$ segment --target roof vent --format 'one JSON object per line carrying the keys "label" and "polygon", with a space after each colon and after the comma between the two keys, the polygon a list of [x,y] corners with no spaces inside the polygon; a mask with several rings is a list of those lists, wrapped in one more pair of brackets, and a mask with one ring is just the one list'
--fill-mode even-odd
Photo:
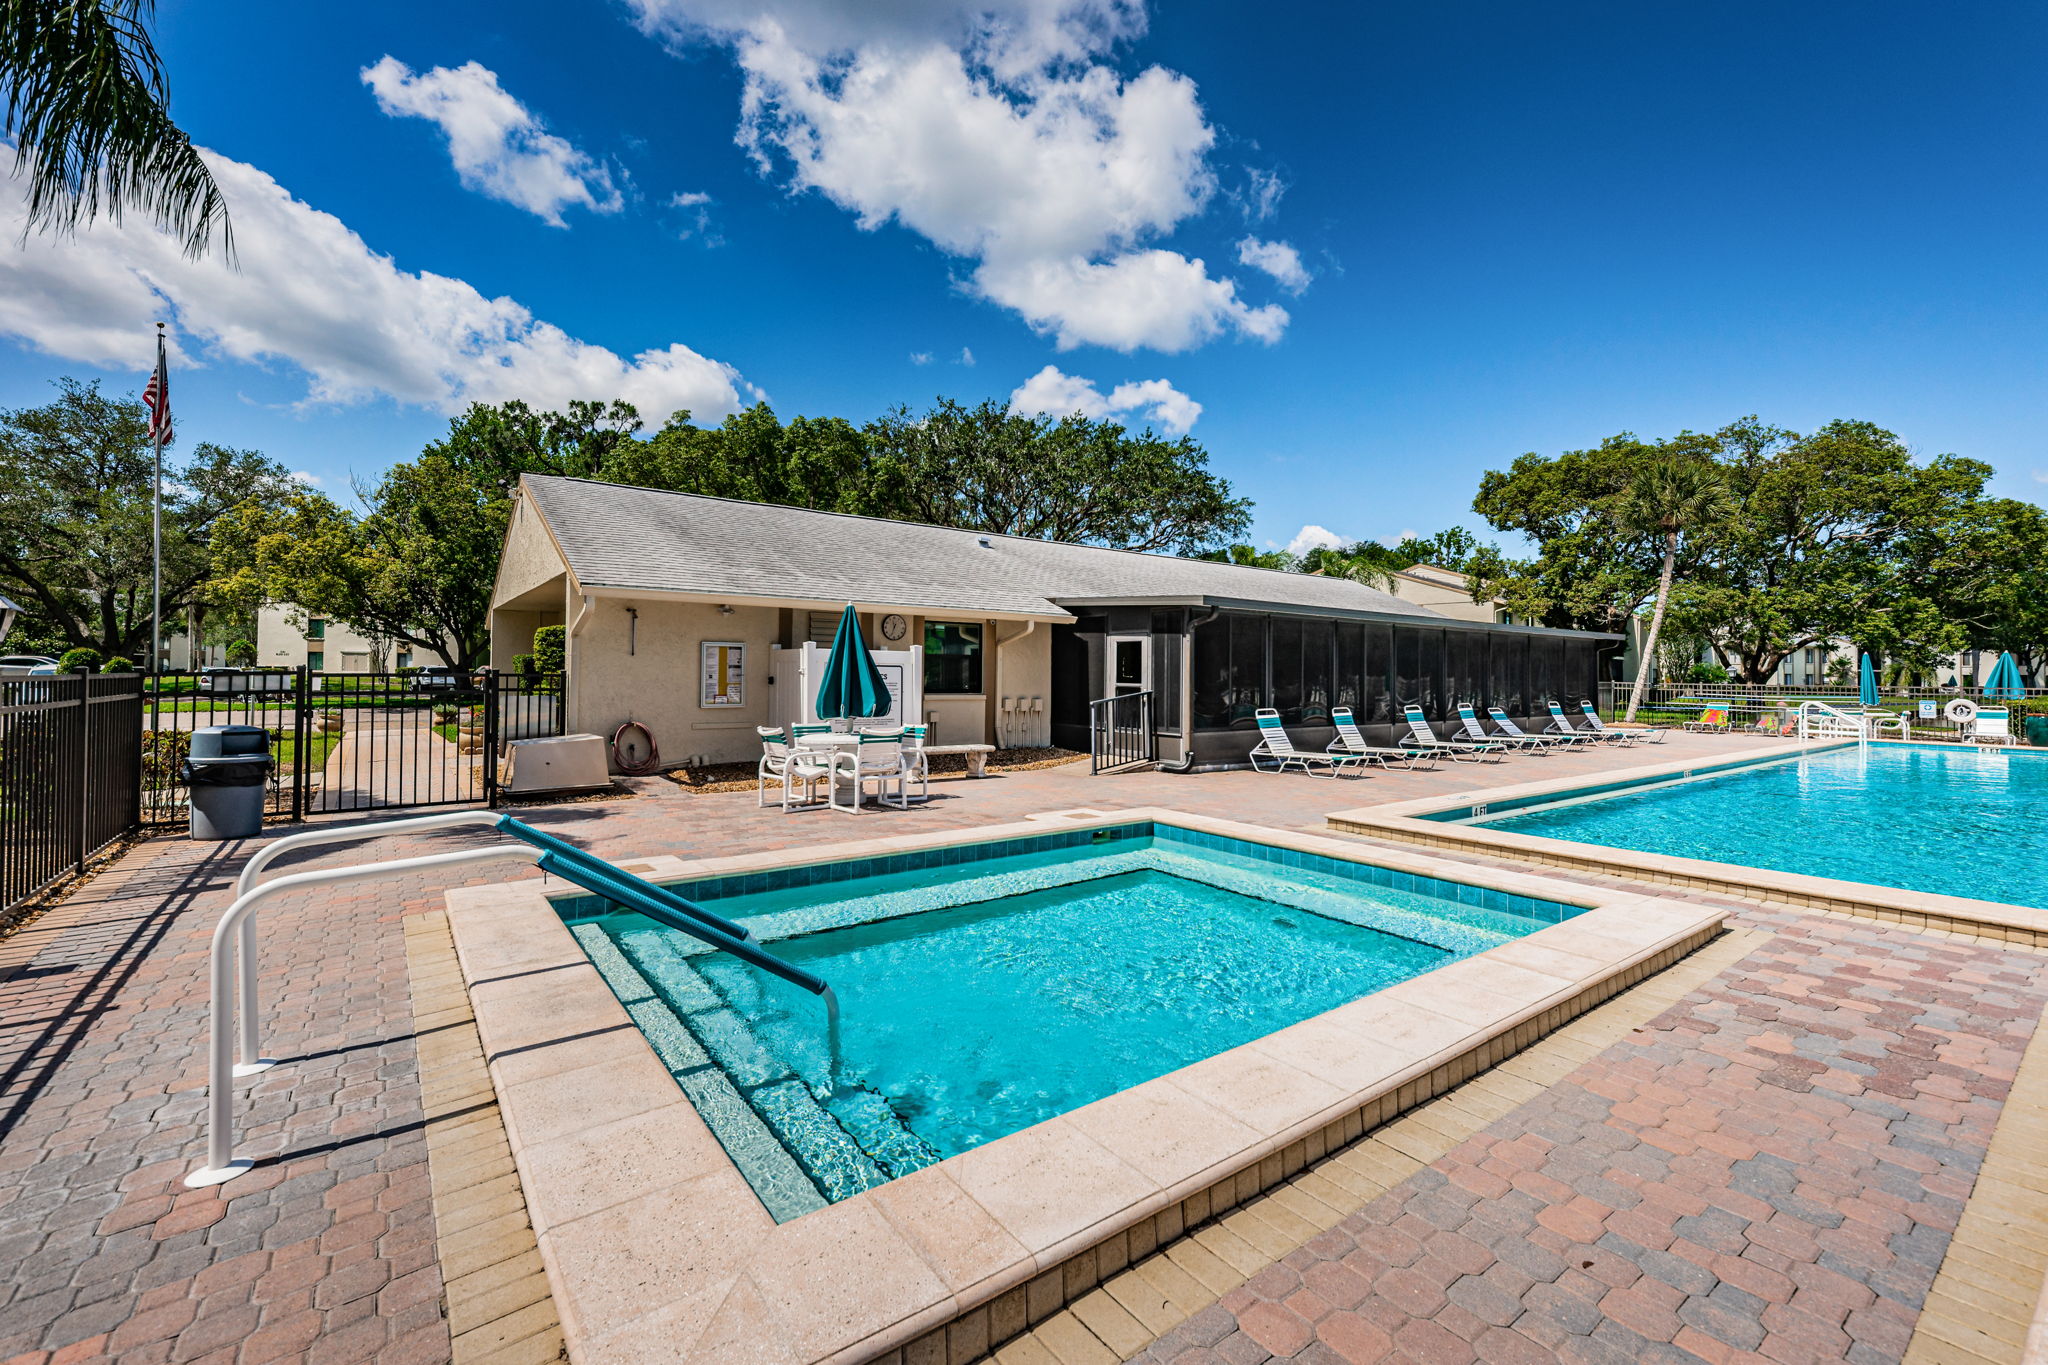
{"label": "roof vent", "polygon": [[986,536],[978,536],[977,543],[984,548],[992,548],[992,542],[990,538]]}

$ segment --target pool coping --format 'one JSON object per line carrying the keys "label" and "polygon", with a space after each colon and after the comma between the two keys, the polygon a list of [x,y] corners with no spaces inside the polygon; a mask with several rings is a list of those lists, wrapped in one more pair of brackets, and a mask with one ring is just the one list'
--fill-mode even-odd
{"label": "pool coping", "polygon": [[571,935],[538,879],[449,891],[449,924],[572,1358],[590,1365],[643,1360],[821,1362],[965,1357],[1023,1331],[1166,1239],[1255,1195],[1383,1121],[1486,1067],[1717,933],[1725,911],[1718,907],[1444,861],[1421,853],[1149,807],[1088,815],[1057,811],[1014,823],[697,861],[664,856],[621,864],[661,880],[720,875],[1043,833],[1151,821],[1585,907],[1579,914],[781,1224],[776,1225]]}
{"label": "pool coping", "polygon": [[[1717,759],[1684,758],[1601,773],[1460,792],[1333,812],[1325,818],[1330,828],[1347,834],[1573,872],[1587,872],[1758,903],[1829,912],[2029,947],[2048,946],[2048,910],[1938,893],[1898,889],[1822,876],[1639,851],[1509,831],[1442,818],[1460,810],[1468,817],[1534,797],[1566,799],[1577,793],[1659,779],[1703,777],[1857,745],[1853,738],[1776,744]],[[1873,745],[1899,745],[1908,741],[1872,740]]]}

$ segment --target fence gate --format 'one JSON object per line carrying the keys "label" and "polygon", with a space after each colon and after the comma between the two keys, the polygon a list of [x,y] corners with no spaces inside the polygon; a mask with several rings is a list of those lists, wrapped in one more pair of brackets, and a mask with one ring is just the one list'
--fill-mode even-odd
{"label": "fence gate", "polygon": [[497,755],[508,740],[562,733],[561,675],[505,675],[486,669],[474,675],[329,673],[298,669],[269,672],[158,675],[144,705],[143,725],[142,821],[164,827],[184,824],[188,794],[181,771],[193,729],[218,724],[254,724],[269,730],[276,765],[265,809],[273,817],[297,820],[318,813],[371,811],[494,802],[497,794]]}

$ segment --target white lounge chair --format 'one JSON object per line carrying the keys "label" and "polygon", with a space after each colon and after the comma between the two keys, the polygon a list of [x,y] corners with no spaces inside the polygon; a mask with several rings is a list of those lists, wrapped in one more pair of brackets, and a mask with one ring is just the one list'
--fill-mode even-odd
{"label": "white lounge chair", "polygon": [[1475,740],[1455,734],[1440,738],[1431,730],[1420,706],[1410,702],[1403,709],[1411,733],[1400,737],[1400,744],[1432,749],[1447,753],[1455,760],[1488,761],[1502,761],[1505,745],[1492,740]]}
{"label": "white lounge chair", "polygon": [[1553,747],[1550,743],[1532,736],[1490,732],[1485,729],[1472,704],[1459,704],[1456,709],[1463,738],[1534,752],[1546,752]]}
{"label": "white lounge chair", "polygon": [[1592,732],[1598,734],[1623,734],[1632,739],[1656,743],[1664,743],[1665,727],[1647,726],[1621,731],[1615,730],[1605,725],[1591,701],[1583,698],[1579,705]]}
{"label": "white lounge chair", "polygon": [[1557,701],[1553,699],[1545,701],[1552,723],[1544,733],[1575,735],[1602,742],[1617,743],[1627,746],[1634,742],[1629,732],[1606,730],[1595,730],[1573,725]]}
{"label": "white lounge chair", "polygon": [[1518,724],[1499,707],[1488,707],[1488,715],[1499,734],[1511,739],[1531,741],[1535,744],[1550,748],[1561,746],[1571,748],[1581,744],[1598,742],[1593,737],[1579,734],[1565,735],[1549,734],[1533,735],[1521,729]]}
{"label": "white lounge chair", "polygon": [[1972,723],[1971,742],[1980,745],[2009,745],[2017,742],[2010,728],[2010,713],[2007,707],[1981,707],[1977,712]]}
{"label": "white lounge chair", "polygon": [[908,780],[916,780],[920,786],[918,797],[906,799],[929,800],[929,758],[924,748],[929,728],[923,724],[903,726],[903,751],[906,769],[906,796]]}
{"label": "white lounge chair", "polygon": [[784,730],[778,727],[756,727],[764,752],[757,765],[757,790],[759,807],[766,808],[770,779],[780,783],[781,803],[785,811],[792,809],[796,785],[801,782],[805,804],[814,801],[813,787],[820,781],[830,781],[835,770],[834,755],[826,751],[802,749],[793,746]]}
{"label": "white lounge chair", "polygon": [[1434,767],[1437,761],[1437,751],[1412,747],[1407,748],[1372,745],[1361,732],[1350,707],[1339,706],[1332,709],[1331,718],[1338,736],[1328,747],[1328,752],[1352,754],[1382,765],[1398,762],[1411,767],[1419,763]]}
{"label": "white lounge chair", "polygon": [[1253,767],[1259,771],[1282,772],[1291,767],[1312,775],[1333,777],[1345,770],[1363,765],[1367,760],[1364,756],[1345,753],[1306,751],[1297,748],[1285,729],[1277,710],[1262,707],[1254,713],[1262,737],[1248,754]]}

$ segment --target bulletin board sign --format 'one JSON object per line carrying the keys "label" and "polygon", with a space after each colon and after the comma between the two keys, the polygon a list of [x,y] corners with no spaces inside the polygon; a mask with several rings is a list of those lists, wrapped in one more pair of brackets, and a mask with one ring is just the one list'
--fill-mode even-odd
{"label": "bulletin board sign", "polygon": [[701,692],[700,705],[705,708],[736,707],[744,705],[745,674],[744,669],[745,646],[738,642],[705,641],[701,645]]}

